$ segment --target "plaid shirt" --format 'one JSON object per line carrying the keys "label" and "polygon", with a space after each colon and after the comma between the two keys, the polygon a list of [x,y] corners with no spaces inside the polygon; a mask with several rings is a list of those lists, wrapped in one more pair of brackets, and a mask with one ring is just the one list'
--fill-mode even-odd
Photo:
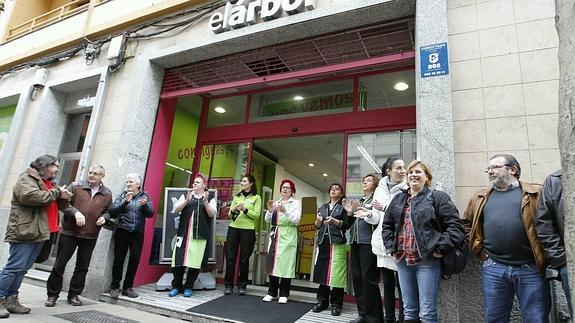
{"label": "plaid shirt", "polygon": [[414,232],[413,223],[411,217],[411,207],[412,197],[408,195],[408,198],[404,207],[402,217],[403,215],[403,224],[400,230],[398,238],[398,250],[395,255],[395,257],[398,262],[405,258],[407,264],[413,266],[420,262],[421,258],[418,251],[417,246],[416,240]]}

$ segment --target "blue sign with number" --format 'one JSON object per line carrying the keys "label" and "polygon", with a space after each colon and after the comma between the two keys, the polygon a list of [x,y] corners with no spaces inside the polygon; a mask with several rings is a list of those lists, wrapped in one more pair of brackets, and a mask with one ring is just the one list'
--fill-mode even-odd
{"label": "blue sign with number", "polygon": [[448,55],[447,43],[441,43],[425,46],[420,47],[420,58],[421,76],[422,78],[427,77],[443,75],[449,74]]}

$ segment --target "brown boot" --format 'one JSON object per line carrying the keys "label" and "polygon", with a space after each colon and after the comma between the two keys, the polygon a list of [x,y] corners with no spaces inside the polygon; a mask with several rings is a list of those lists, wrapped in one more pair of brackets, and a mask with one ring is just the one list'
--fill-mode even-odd
{"label": "brown boot", "polygon": [[5,298],[5,306],[8,311],[9,312],[15,314],[25,314],[30,313],[31,309],[20,304],[19,300],[17,295],[13,295]]}
{"label": "brown boot", "polygon": [[8,318],[10,313],[8,311],[5,306],[5,300],[4,298],[0,298],[0,318]]}

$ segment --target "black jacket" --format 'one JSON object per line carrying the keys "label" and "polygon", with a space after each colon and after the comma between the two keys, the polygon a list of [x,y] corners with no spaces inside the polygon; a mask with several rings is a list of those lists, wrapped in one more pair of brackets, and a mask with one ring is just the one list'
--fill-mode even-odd
{"label": "black jacket", "polygon": [[[362,218],[357,218],[352,215],[348,216],[347,224],[350,229],[350,243],[365,244],[371,245],[371,241],[373,232],[376,229],[377,225],[373,225],[369,223]],[[360,201],[363,207],[368,210],[372,210],[371,202],[371,198],[366,201],[364,196]]]}
{"label": "black jacket", "polygon": [[537,234],[539,240],[543,246],[552,267],[560,267],[566,264],[566,257],[564,239],[564,208],[562,196],[562,190],[561,169],[548,176],[543,185],[538,203],[535,227]]}
{"label": "black jacket", "polygon": [[[124,229],[130,232],[137,232],[144,233],[145,222],[145,218],[149,218],[153,217],[154,211],[150,198],[144,191],[140,191],[134,196],[130,202],[125,202],[125,196],[127,192],[125,191],[116,198],[109,210],[110,215],[113,217],[120,217],[117,227]],[[146,197],[148,201],[146,205],[140,205],[139,199]]]}
{"label": "black jacket", "polygon": [[327,238],[330,242],[330,244],[346,244],[346,239],[345,232],[347,229],[347,213],[341,203],[337,203],[331,213],[329,215],[329,203],[325,203],[320,207],[319,212],[324,220],[329,216],[341,221],[342,225],[340,228],[338,225],[332,224],[328,225],[323,222],[317,230],[317,237],[316,244],[319,245]]}
{"label": "black jacket", "polygon": [[[433,251],[444,254],[456,245],[463,241],[465,237],[464,228],[457,209],[449,197],[445,192],[437,191],[432,191],[426,186],[418,195],[414,197],[411,203],[411,216],[413,224],[416,241],[420,255],[424,259],[431,255]],[[403,223],[403,211],[407,200],[408,194],[406,190],[402,190],[402,192],[396,195],[392,200],[386,210],[382,224],[382,236],[384,244],[388,253],[394,254],[397,250],[398,237]]]}

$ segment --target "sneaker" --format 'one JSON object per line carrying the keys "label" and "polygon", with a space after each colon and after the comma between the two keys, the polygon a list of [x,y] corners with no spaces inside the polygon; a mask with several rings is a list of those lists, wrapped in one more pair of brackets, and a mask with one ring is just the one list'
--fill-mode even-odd
{"label": "sneaker", "polygon": [[231,287],[225,287],[224,294],[225,295],[232,295],[233,293],[233,288]]}
{"label": "sneaker", "polygon": [[173,297],[177,296],[177,295],[179,291],[177,288],[173,288],[168,294],[169,297]]}
{"label": "sneaker", "polygon": [[127,296],[130,298],[137,298],[139,295],[131,288],[127,288],[129,289],[125,289],[122,291],[122,295]]}
{"label": "sneaker", "polygon": [[26,314],[30,312],[31,310],[32,309],[24,306],[20,303],[17,295],[13,295],[5,298],[4,302],[5,306],[8,311],[9,312],[15,314]]}
{"label": "sneaker", "polygon": [[10,314],[6,308],[5,305],[5,300],[4,298],[0,298],[0,318],[8,318]]}
{"label": "sneaker", "polygon": [[113,299],[118,299],[118,298],[120,294],[120,289],[111,289],[110,293],[110,297]]}
{"label": "sneaker", "polygon": [[266,295],[262,300],[265,302],[270,302],[278,298],[276,297],[274,297],[270,295]]}
{"label": "sneaker", "polygon": [[190,289],[185,289],[183,294],[185,298],[186,297],[191,297],[193,293],[194,292]]}
{"label": "sneaker", "polygon": [[242,296],[246,295],[246,287],[238,287],[238,293],[241,297]]}
{"label": "sneaker", "polygon": [[286,304],[288,302],[288,298],[286,297],[279,297],[278,302],[280,304]]}

